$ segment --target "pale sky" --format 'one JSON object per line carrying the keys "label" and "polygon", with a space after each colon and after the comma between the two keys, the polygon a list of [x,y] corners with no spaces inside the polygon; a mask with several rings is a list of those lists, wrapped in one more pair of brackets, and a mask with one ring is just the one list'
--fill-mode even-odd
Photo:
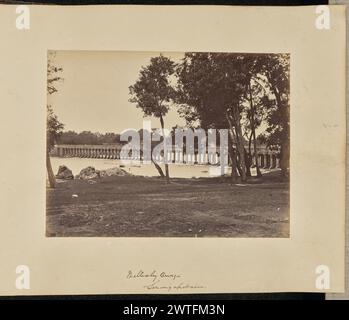
{"label": "pale sky", "polygon": [[[55,65],[63,68],[62,76],[64,80],[54,85],[59,91],[48,96],[48,104],[52,106],[54,111],[58,118],[65,126],[64,131],[73,130],[79,132],[83,130],[102,133],[109,132],[119,133],[126,129],[134,128],[138,130],[142,127],[143,113],[134,103],[129,102],[129,86],[134,84],[138,77],[141,66],[149,64],[151,57],[158,56],[160,52],[127,52],[105,51],[57,51],[53,60]],[[186,125],[184,119],[180,118],[174,106],[165,117],[165,127],[170,129],[177,124],[182,126]],[[163,53],[163,55],[170,57],[173,61],[177,61],[183,57],[183,53]],[[159,118],[145,118],[151,120],[152,128],[160,128]]]}

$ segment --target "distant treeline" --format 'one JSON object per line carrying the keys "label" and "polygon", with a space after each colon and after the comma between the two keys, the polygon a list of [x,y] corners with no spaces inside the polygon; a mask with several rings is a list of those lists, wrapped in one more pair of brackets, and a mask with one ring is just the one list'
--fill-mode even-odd
{"label": "distant treeline", "polygon": [[113,144],[120,143],[120,134],[112,133],[107,133],[103,134],[98,132],[84,131],[78,133],[74,131],[66,131],[61,134],[57,140],[57,144],[83,144],[92,145]]}
{"label": "distant treeline", "polygon": [[[128,143],[124,141],[120,141],[120,134],[114,133],[107,133],[103,134],[98,132],[84,131],[79,133],[74,131],[66,131],[60,133],[57,138],[57,144],[78,145],[91,145],[114,144],[124,144]],[[140,141],[143,141],[143,128],[138,130]],[[220,137],[217,129],[216,136],[216,142],[218,146],[220,143]],[[174,134],[176,127],[173,127],[171,131],[173,142],[175,141]],[[197,147],[198,141],[196,137],[194,141],[194,146]],[[160,142],[156,141],[152,141],[152,145],[156,145]],[[184,146],[186,143],[186,137],[183,138]]]}

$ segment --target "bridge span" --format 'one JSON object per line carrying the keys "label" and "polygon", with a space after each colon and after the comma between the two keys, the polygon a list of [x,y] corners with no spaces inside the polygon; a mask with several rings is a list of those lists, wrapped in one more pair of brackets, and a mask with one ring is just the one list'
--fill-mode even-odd
{"label": "bridge span", "polygon": [[[122,145],[117,144],[103,145],[69,145],[63,144],[61,145],[56,145],[51,152],[51,156],[64,157],[94,158],[105,159],[137,160],[142,160],[142,152],[137,152],[138,156],[127,155],[123,155],[122,150]],[[168,154],[168,158],[173,162],[200,164],[214,164],[219,162],[219,153],[212,153],[200,156],[196,150],[193,154],[187,154],[181,150],[172,149],[174,150]],[[257,147],[258,155],[258,163],[260,168],[280,168],[280,161],[278,152],[270,150],[263,146]],[[252,157],[252,167],[256,166],[255,157]],[[162,156],[158,156],[155,160],[161,163],[162,159]]]}

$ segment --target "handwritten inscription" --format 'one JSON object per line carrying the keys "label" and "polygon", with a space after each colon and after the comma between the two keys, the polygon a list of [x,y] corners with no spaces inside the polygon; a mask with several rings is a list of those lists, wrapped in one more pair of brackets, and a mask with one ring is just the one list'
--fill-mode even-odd
{"label": "handwritten inscription", "polygon": [[172,291],[182,291],[187,290],[202,289],[206,287],[203,285],[186,281],[181,274],[162,271],[153,270],[148,272],[141,270],[136,271],[136,272],[129,270],[126,276],[127,279],[132,280],[136,280],[140,281],[142,285],[146,290],[163,291],[171,292]]}

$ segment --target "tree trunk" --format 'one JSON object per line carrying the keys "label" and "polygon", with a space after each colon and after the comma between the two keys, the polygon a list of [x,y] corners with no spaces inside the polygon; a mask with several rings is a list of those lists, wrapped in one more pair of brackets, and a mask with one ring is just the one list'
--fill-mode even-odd
{"label": "tree trunk", "polygon": [[161,167],[153,160],[152,155],[151,156],[151,160],[155,167],[158,171],[161,177],[165,177],[164,173],[163,172]]}
{"label": "tree trunk", "polygon": [[285,142],[281,145],[281,156],[280,163],[281,173],[284,178],[288,178],[289,159],[290,153],[289,143]]}
{"label": "tree trunk", "polygon": [[248,148],[248,153],[252,159],[252,149],[251,151],[252,147],[251,149],[252,139],[252,129],[249,137]]}
{"label": "tree trunk", "polygon": [[256,166],[257,177],[262,177],[262,175],[259,167],[258,158],[257,145],[256,141],[255,126],[254,115],[255,117],[255,108],[253,102],[251,85],[249,85],[250,107],[251,105],[251,120],[250,118],[251,124],[251,130],[253,138],[254,151],[254,155]]}
{"label": "tree trunk", "polygon": [[272,89],[274,93],[278,107],[278,108],[282,113],[283,127],[283,131],[281,145],[281,155],[280,164],[281,172],[283,177],[288,178],[289,159],[290,155],[289,131],[289,125],[287,120],[289,117],[289,112],[287,108],[287,104],[282,110],[282,103],[279,91],[277,87],[272,83],[271,82]]}
{"label": "tree trunk", "polygon": [[246,171],[245,151],[241,126],[238,112],[236,112],[238,107],[234,108],[234,124],[236,136],[237,147],[239,155],[239,160],[241,172],[241,179],[243,183],[247,180]]}
{"label": "tree trunk", "polygon": [[55,188],[56,181],[55,178],[51,164],[49,153],[48,149],[46,152],[46,161],[47,171],[49,182],[49,184],[51,188]]}
{"label": "tree trunk", "polygon": [[[232,148],[232,170],[234,170],[234,173],[235,177],[237,172],[238,172],[241,179],[242,179],[241,163],[237,153],[235,149],[234,151]],[[226,116],[229,126],[229,133],[230,137],[233,142],[237,143],[237,139],[231,120],[227,114]]]}
{"label": "tree trunk", "polygon": [[165,161],[166,160],[166,156],[165,151],[166,151],[165,144],[165,136],[164,125],[164,121],[162,115],[160,115],[160,120],[162,131],[164,147],[164,159],[165,167],[166,181],[168,183],[170,182],[169,171],[169,167],[167,161]]}
{"label": "tree trunk", "polygon": [[235,152],[233,148],[233,138],[232,138],[230,130],[229,131],[230,134],[228,142],[229,150],[229,154],[231,165],[231,183],[233,184],[237,182],[238,175],[237,174],[237,165],[236,156]]}
{"label": "tree trunk", "polygon": [[257,177],[262,177],[262,176],[259,166],[258,159],[258,155],[256,139],[255,130],[253,132],[253,139],[254,151],[254,155],[256,166]]}
{"label": "tree trunk", "polygon": [[[226,118],[228,122],[230,129],[229,131],[232,136],[233,140],[236,142],[237,146],[238,157],[236,157],[237,161],[237,169],[239,172],[241,179],[242,182],[246,181],[246,175],[245,156],[244,154],[245,150],[243,144],[242,142],[241,144],[242,133],[240,123],[237,123],[237,121],[234,121],[234,124],[233,124],[229,114],[226,114]],[[235,135],[234,132],[234,127],[235,129]],[[239,129],[236,128],[238,127]],[[241,133],[240,135],[238,134]]]}
{"label": "tree trunk", "polygon": [[251,159],[251,155],[247,153],[247,152],[244,148],[245,152],[244,150],[245,157],[246,173],[246,177],[251,177],[251,170],[250,170],[252,163]]}

